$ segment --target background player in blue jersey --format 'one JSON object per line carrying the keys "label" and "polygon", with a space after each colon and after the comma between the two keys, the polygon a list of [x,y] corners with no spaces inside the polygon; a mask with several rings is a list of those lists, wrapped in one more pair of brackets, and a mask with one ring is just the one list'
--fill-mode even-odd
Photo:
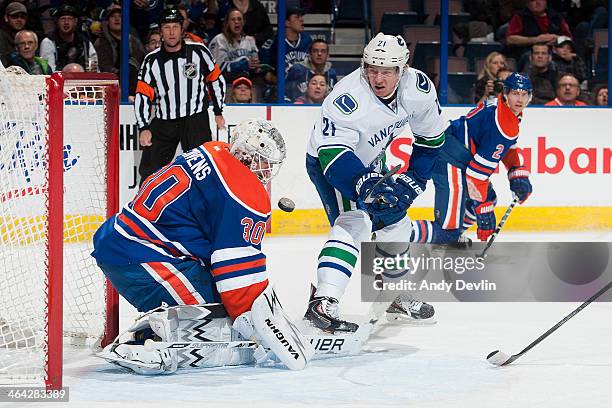
{"label": "background player in blue jersey", "polygon": [[504,82],[504,89],[495,102],[481,103],[466,115],[452,121],[446,131],[447,137],[434,168],[432,177],[435,188],[435,221],[418,220],[413,222],[412,242],[451,243],[468,240],[461,234],[475,222],[477,223],[477,237],[485,242],[493,232],[496,226],[495,215],[493,211],[497,198],[489,179],[501,160],[507,168],[511,191],[517,196],[522,204],[528,198],[532,191],[528,170],[522,165],[516,147],[522,113],[530,101],[532,93],[532,85],[528,77],[519,73],[512,73]]}
{"label": "background player in blue jersey", "polygon": [[[308,344],[291,323],[283,319],[266,271],[266,257],[261,250],[261,244],[271,210],[269,196],[264,186],[275,175],[286,156],[284,141],[278,130],[264,120],[247,120],[235,128],[230,143],[208,142],[179,156],[171,163],[146,179],[135,198],[116,215],[107,220],[95,234],[93,257],[120,294],[142,313],[164,305],[163,309],[146,316],[146,326],[165,342],[176,338],[176,330],[181,327],[181,312],[167,312],[177,305],[179,311],[190,310],[188,306],[222,302],[233,324],[233,329],[246,338],[254,337],[291,369],[304,368],[311,353]],[[141,372],[146,369],[139,365],[144,359],[155,367],[153,372],[173,372],[178,364],[176,353],[156,353],[143,349],[143,344],[118,344],[106,349],[105,358]],[[290,345],[283,344],[274,330],[283,332]],[[219,329],[214,338],[231,331]],[[207,320],[199,319],[204,326]]]}

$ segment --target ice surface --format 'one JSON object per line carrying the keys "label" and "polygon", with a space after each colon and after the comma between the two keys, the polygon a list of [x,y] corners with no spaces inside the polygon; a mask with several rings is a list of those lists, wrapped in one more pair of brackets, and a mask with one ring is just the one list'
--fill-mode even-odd
{"label": "ice surface", "polygon": [[[499,368],[487,363],[486,356],[496,348],[510,354],[516,353],[578,305],[570,303],[437,303],[436,310],[438,324],[431,326],[383,326],[370,341],[365,352],[359,356],[315,361],[303,372],[290,372],[281,368],[237,368],[184,371],[168,376],[146,377],[126,373],[99,359],[71,354],[67,356],[64,382],[70,389],[71,404],[75,406],[140,406],[147,407],[194,406],[205,407],[228,406],[405,406],[432,407],[558,407],[610,406],[609,385],[612,378],[612,303],[594,303],[511,366]],[[310,283],[315,277],[316,258],[325,236],[306,237],[269,237],[264,243],[271,279],[283,304],[290,315],[297,318],[304,313]],[[574,234],[512,234],[504,231],[498,239],[517,241],[610,241],[612,233]],[[359,302],[359,286],[356,280],[351,283],[340,305],[346,315],[364,315],[369,307]],[[122,327],[127,327],[135,312],[128,306],[121,309]]]}

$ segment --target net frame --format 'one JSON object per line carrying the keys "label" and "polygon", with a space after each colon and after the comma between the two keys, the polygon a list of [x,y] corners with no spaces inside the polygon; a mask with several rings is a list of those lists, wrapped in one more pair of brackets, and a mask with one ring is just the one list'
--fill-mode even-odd
{"label": "net frame", "polygon": [[[44,177],[46,184],[46,216],[41,224],[46,235],[44,268],[41,272],[44,276],[45,297],[44,302],[45,307],[44,316],[44,342],[37,346],[44,356],[41,367],[46,389],[60,389],[62,385],[64,342],[66,334],[64,324],[64,314],[73,312],[64,310],[64,266],[64,262],[70,262],[68,255],[64,261],[65,220],[64,195],[64,164],[65,160],[64,133],[71,129],[81,131],[81,123],[65,123],[65,109],[77,109],[81,102],[66,90],[86,88],[105,91],[93,95],[93,99],[101,98],[103,123],[98,122],[103,130],[105,166],[103,170],[104,178],[100,183],[105,185],[103,204],[106,210],[104,215],[108,218],[118,211],[119,192],[118,179],[119,155],[119,90],[117,78],[114,74],[96,73],[56,73],[44,79],[44,86],[40,90],[41,100],[45,101],[40,122],[45,134],[46,153]],[[103,334],[96,330],[95,337],[103,346],[113,341],[118,332],[118,295],[108,280],[102,279],[104,283],[104,322],[100,322],[101,316],[96,316],[97,321],[101,323]],[[95,286],[100,289],[94,292],[100,294],[102,286]],[[66,286],[69,296],[72,291]],[[4,72],[0,68],[0,76]]]}
{"label": "net frame", "polygon": [[[47,78],[48,100],[49,167],[48,174],[49,197],[48,202],[48,245],[49,263],[48,314],[47,373],[45,384],[48,389],[58,389],[62,387],[63,327],[63,224],[64,217],[63,202],[64,113],[64,87],[69,86],[105,86],[104,98],[107,154],[106,181],[107,219],[118,211],[119,191],[118,171],[119,163],[119,90],[116,75],[103,73],[55,73]],[[106,320],[104,334],[102,338],[102,347],[112,342],[118,333],[118,295],[110,283],[106,280]]]}

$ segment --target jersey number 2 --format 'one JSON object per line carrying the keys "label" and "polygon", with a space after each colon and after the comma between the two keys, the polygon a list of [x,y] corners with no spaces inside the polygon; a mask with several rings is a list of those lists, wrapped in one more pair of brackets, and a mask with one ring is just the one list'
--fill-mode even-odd
{"label": "jersey number 2", "polygon": [[500,144],[499,143],[496,147],[496,151],[491,156],[497,160],[500,160],[501,158],[501,153],[502,153],[504,149],[504,145]]}

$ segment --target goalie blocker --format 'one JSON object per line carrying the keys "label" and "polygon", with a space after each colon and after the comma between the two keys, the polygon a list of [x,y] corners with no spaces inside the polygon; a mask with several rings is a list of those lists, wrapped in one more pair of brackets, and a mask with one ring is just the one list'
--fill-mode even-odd
{"label": "goalie blocker", "polygon": [[[145,314],[131,327],[97,355],[110,362],[140,374],[151,375],[172,373],[181,368],[204,368],[250,364],[261,364],[271,361],[282,363],[292,370],[304,369],[314,353],[314,347],[287,317],[270,284],[254,302],[251,310],[242,314],[236,318],[233,324],[221,304],[190,306],[161,307]],[[210,341],[212,347],[193,348],[184,346],[197,342],[203,344]],[[162,342],[166,347],[155,347],[156,342]],[[253,340],[259,345],[255,347],[249,340]]]}

